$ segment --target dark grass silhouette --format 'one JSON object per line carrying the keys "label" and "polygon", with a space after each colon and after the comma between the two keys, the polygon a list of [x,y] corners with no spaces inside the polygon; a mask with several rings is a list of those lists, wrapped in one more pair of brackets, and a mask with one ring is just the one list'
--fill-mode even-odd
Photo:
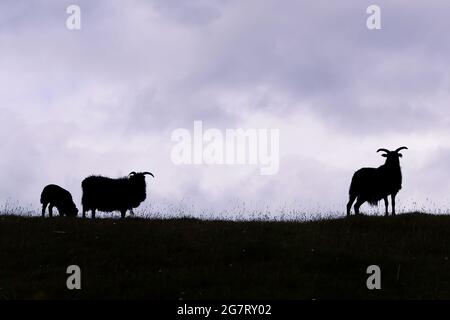
{"label": "dark grass silhouette", "polygon": [[149,172],[141,172],[137,173],[133,171],[126,177],[116,179],[100,176],[92,176],[85,178],[82,182],[82,192],[83,190],[82,201],[83,211],[82,216],[84,219],[87,211],[91,210],[93,220],[95,217],[96,210],[107,212],[119,211],[123,220],[128,210],[133,214],[133,209],[138,207],[146,198],[146,186],[145,175],[155,176]]}
{"label": "dark grass silhouette", "polygon": [[[0,297],[9,299],[24,298],[86,299],[91,298],[189,299],[248,298],[303,299],[346,298],[408,298],[419,299],[450,298],[450,216],[437,216],[418,214],[403,214],[392,217],[363,216],[307,222],[256,222],[206,221],[191,219],[157,220],[129,218],[125,220],[113,219],[100,219],[96,220],[61,218],[46,219],[11,216],[0,216]],[[82,288],[79,292],[66,290],[66,267],[72,264],[80,265],[82,273]],[[381,267],[381,290],[369,291],[366,287],[366,268],[373,263]]]}
{"label": "dark grass silhouette", "polygon": [[395,198],[402,186],[402,176],[399,158],[403,156],[399,152],[404,149],[409,149],[406,147],[401,147],[394,151],[390,151],[386,149],[380,149],[376,152],[385,152],[381,155],[386,158],[386,163],[377,168],[362,168],[355,172],[352,179],[349,191],[349,201],[347,205],[347,216],[350,216],[352,204],[356,200],[355,207],[354,205],[355,214],[358,215],[360,206],[367,201],[370,205],[374,206],[378,205],[378,202],[383,199],[385,204],[385,215],[388,215],[388,196],[391,196],[392,208],[392,215],[395,215]]}
{"label": "dark grass silhouette", "polygon": [[42,205],[42,217],[44,217],[47,206],[48,208],[50,218],[53,216],[53,208],[56,207],[60,216],[77,216],[78,210],[69,191],[68,191],[57,185],[52,184],[45,186],[41,194],[40,201]]}

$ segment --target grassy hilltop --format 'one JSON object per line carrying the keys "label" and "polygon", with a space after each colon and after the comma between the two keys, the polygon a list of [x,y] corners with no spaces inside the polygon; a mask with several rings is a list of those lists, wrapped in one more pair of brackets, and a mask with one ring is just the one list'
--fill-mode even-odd
{"label": "grassy hilltop", "polygon": [[[107,298],[177,299],[250,298],[302,299],[325,298],[450,298],[450,216],[438,216],[418,214],[405,214],[394,217],[356,217],[308,222],[247,222],[203,221],[192,219],[157,220],[139,219],[105,219],[91,220],[58,218],[48,219],[12,216],[0,216],[0,299],[32,299],[51,298],[64,299]],[[72,264],[80,265],[82,273],[82,289],[70,291],[66,289],[66,267]],[[380,265],[382,290],[369,291],[366,287],[366,267],[373,264]]]}

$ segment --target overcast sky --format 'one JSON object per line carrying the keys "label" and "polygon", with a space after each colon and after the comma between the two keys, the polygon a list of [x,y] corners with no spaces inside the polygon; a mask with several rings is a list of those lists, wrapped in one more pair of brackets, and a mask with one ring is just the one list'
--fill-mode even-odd
{"label": "overcast sky", "polygon": [[[71,191],[80,209],[81,180],[92,173],[118,177],[133,171],[152,171],[156,179],[147,178],[148,199],[141,208],[199,215],[203,212],[219,215],[226,211],[231,217],[240,210],[250,213],[264,208],[277,216],[282,211],[332,212],[343,214],[352,173],[359,168],[382,165],[384,158],[375,152],[379,148],[409,147],[402,159],[404,182],[397,204],[402,211],[420,208],[450,210],[450,43],[448,39],[450,2],[446,0],[412,1],[297,1],[255,0],[73,1],[1,0],[0,8],[0,202],[16,201],[22,205],[38,208],[40,192],[46,184],[56,183]],[[178,128],[193,130],[194,120],[202,120],[204,128],[280,129],[280,168],[276,175],[261,175],[258,167],[250,165],[175,165],[171,159],[171,133]],[[382,30],[370,30],[366,27],[367,7],[372,4],[380,5]],[[72,3],[81,7],[81,30],[68,30],[66,9]]]}

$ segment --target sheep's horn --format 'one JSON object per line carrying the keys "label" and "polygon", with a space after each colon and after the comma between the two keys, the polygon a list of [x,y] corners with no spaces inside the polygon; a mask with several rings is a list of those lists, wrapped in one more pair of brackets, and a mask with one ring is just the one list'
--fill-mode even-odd
{"label": "sheep's horn", "polygon": [[152,173],[148,172],[144,172],[141,174],[146,175],[151,175],[153,178],[154,176]]}
{"label": "sheep's horn", "polygon": [[377,150],[377,152],[381,152],[380,151],[388,153],[391,152],[389,150],[382,148],[381,148]]}
{"label": "sheep's horn", "polygon": [[405,149],[409,149],[405,146],[403,146],[399,148],[394,151],[397,152],[397,153],[402,150]]}
{"label": "sheep's horn", "polygon": [[127,176],[131,176],[136,174],[136,172],[132,171],[134,172],[132,172]]}

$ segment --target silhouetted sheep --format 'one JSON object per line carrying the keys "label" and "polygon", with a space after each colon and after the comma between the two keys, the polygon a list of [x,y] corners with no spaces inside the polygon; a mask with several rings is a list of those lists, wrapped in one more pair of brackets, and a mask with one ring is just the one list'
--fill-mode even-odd
{"label": "silhouetted sheep", "polygon": [[363,168],[355,172],[352,179],[349,191],[349,201],[347,205],[347,216],[350,215],[352,205],[357,197],[357,201],[354,207],[356,216],[358,215],[360,206],[366,201],[371,205],[376,206],[381,199],[384,199],[385,205],[385,215],[388,215],[388,196],[391,195],[392,203],[392,215],[395,215],[395,198],[402,186],[402,176],[399,158],[403,156],[399,152],[404,149],[409,149],[406,147],[401,147],[394,151],[390,151],[386,149],[380,149],[376,152],[384,151],[383,157],[386,157],[386,163],[377,168]]}
{"label": "silhouetted sheep", "polygon": [[58,211],[60,216],[77,216],[78,210],[71,196],[70,192],[57,185],[51,184],[44,187],[43,192],[42,190],[40,201],[42,205],[42,217],[45,217],[45,211],[48,205],[49,207],[49,216],[52,217],[53,215],[53,207],[56,207]]}
{"label": "silhouetted sheep", "polygon": [[126,177],[116,179],[100,176],[91,176],[84,179],[82,183],[82,189],[83,193],[82,198],[83,211],[82,216],[84,218],[87,211],[92,210],[92,219],[94,219],[96,210],[107,212],[117,211],[121,211],[121,217],[125,219],[126,211],[130,210],[133,215],[133,208],[137,208],[146,198],[146,188],[145,175],[150,175],[154,177],[153,173],[147,172],[138,173],[132,172]]}

